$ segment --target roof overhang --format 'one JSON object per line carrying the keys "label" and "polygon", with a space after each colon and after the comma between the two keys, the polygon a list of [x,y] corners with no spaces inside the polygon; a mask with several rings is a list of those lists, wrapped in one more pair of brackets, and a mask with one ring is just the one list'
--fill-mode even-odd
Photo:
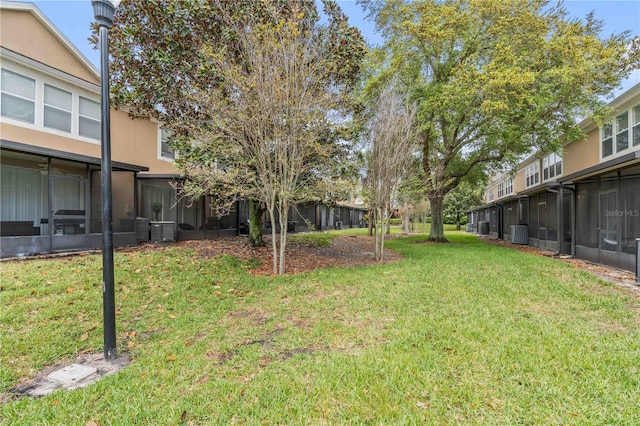
{"label": "roof overhang", "polygon": [[561,185],[556,181],[552,181],[554,182],[547,182],[544,184],[533,187],[520,192],[519,193],[518,195],[523,196],[527,196],[529,195],[547,191],[548,190],[552,190],[557,188]]}
{"label": "roof overhang", "polygon": [[[0,139],[0,148],[23,153],[39,155],[68,160],[89,164],[101,166],[101,159],[94,157],[57,150],[41,147]],[[148,171],[149,167],[135,165],[116,161],[112,161],[112,169],[116,171],[127,171],[136,172]]]}
{"label": "roof overhang", "polygon": [[157,174],[143,173],[145,174],[141,174],[137,177],[140,179],[167,179],[184,180],[184,178],[181,178],[180,175],[174,174]]}

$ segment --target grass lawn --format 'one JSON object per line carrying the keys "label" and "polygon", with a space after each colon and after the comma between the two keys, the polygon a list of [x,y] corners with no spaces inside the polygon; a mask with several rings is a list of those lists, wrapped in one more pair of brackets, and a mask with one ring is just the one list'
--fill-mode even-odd
{"label": "grass lawn", "polygon": [[[0,404],[0,423],[7,424],[142,424],[421,424],[640,424],[640,302],[627,291],[598,280],[568,264],[486,244],[463,232],[448,232],[452,244],[421,244],[425,236],[389,240],[386,245],[406,256],[400,263],[352,269],[335,268],[286,277],[255,277],[246,272],[250,266],[227,256],[205,261],[194,253],[171,246],[159,251],[116,252],[116,297],[119,352],[129,351],[133,362],[127,368],[86,388],[73,391],[59,391],[43,398],[24,398]],[[44,367],[84,352],[101,352],[101,256],[87,255],[63,259],[0,263],[0,395]]]}

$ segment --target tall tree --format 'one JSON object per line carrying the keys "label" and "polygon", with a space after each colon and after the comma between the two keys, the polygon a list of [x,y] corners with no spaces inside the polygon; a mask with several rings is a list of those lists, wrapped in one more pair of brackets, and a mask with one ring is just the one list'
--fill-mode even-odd
{"label": "tall tree", "polygon": [[375,254],[376,260],[382,261],[384,257],[384,241],[391,214],[390,206],[392,199],[397,193],[402,183],[403,177],[407,176],[413,158],[415,143],[413,131],[416,106],[408,103],[396,79],[392,79],[380,91],[368,128],[368,139],[369,143],[367,161],[365,185],[373,220],[375,233]]}
{"label": "tall tree", "polygon": [[475,181],[488,167],[515,161],[518,157],[535,149],[550,151],[559,149],[563,142],[583,138],[578,122],[586,116],[602,116],[605,110],[601,98],[611,92],[629,72],[640,64],[640,40],[625,33],[602,37],[603,24],[591,14],[583,21],[569,18],[561,3],[554,6],[543,0],[502,0],[488,1],[466,0],[374,0],[364,1],[386,38],[384,68],[373,77],[373,81],[387,78],[390,73],[399,73],[412,97],[419,105],[416,123],[420,131],[424,184],[432,210],[431,240],[446,241],[443,231],[443,198],[469,176]]}
{"label": "tall tree", "polygon": [[[291,15],[271,19],[266,23],[234,28],[242,60],[231,60],[227,52],[212,45],[205,45],[208,60],[216,70],[220,82],[215,88],[199,89],[188,95],[201,109],[207,119],[197,123],[193,118],[175,124],[193,127],[190,138],[185,138],[180,146],[182,153],[178,162],[186,178],[183,190],[192,197],[203,193],[215,194],[219,200],[233,200],[234,196],[247,197],[264,203],[271,222],[274,273],[284,274],[289,209],[296,204],[321,198],[335,190],[336,184],[344,174],[347,145],[339,138],[343,124],[337,120],[349,105],[345,93],[350,82],[341,75],[345,69],[338,68],[339,62],[327,28],[306,21],[304,12],[293,7]],[[230,26],[237,25],[229,14],[227,18]],[[277,239],[277,223],[281,231]]]}
{"label": "tall tree", "polygon": [[[193,138],[201,123],[213,120],[216,112],[202,107],[192,93],[220,88],[223,80],[211,59],[209,45],[223,52],[229,62],[240,64],[247,59],[238,32],[238,28],[266,25],[272,27],[285,18],[299,16],[301,28],[310,28],[317,25],[319,16],[315,0],[274,0],[267,2],[248,0],[227,1],[217,0],[146,0],[142,1],[126,1],[117,9],[113,25],[110,30],[111,66],[111,93],[113,107],[124,108],[132,117],[153,118],[163,122],[165,127],[174,130],[174,143],[178,146],[185,141]],[[347,19],[333,0],[323,0],[324,12],[328,19],[322,34],[323,42],[332,55],[332,63],[328,70],[337,81],[353,81],[358,75],[359,63],[364,53],[364,43],[358,30],[347,23]],[[260,243],[262,230],[261,223],[251,220],[251,243]],[[251,203],[254,208],[252,218],[260,215],[260,203]],[[97,46],[97,30],[91,40]]]}
{"label": "tall tree", "polygon": [[453,220],[457,230],[461,230],[461,220],[470,209],[481,204],[482,202],[482,185],[477,185],[473,186],[465,182],[464,182],[452,190],[444,197],[443,206],[444,216]]}

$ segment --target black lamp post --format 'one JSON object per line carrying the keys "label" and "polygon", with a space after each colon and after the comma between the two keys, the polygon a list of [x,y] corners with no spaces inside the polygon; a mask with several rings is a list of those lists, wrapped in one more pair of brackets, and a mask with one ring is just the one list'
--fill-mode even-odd
{"label": "black lamp post", "polygon": [[106,360],[114,359],[116,355],[115,299],[114,286],[113,234],[112,219],[112,197],[110,123],[108,30],[112,23],[115,10],[121,0],[92,0],[95,18],[99,26],[101,61],[101,150],[102,239],[103,271],[103,309],[104,331],[104,356]]}

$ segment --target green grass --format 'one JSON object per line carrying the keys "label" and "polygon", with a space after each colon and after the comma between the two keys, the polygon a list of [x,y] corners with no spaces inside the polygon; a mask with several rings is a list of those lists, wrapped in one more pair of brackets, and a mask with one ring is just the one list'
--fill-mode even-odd
{"label": "green grass", "polygon": [[[293,233],[288,235],[288,241],[300,244],[321,247],[329,247],[334,239],[339,236],[350,235],[359,235],[364,236],[368,234],[368,228],[351,228],[349,229],[322,231],[320,232],[315,231],[300,233]],[[391,226],[391,234],[394,235],[402,234],[401,226]],[[445,225],[445,229],[450,230],[454,230],[456,226],[450,225]],[[421,227],[419,231],[423,231]]]}
{"label": "green grass", "polygon": [[[57,392],[44,398],[25,398],[0,405],[0,424],[85,424],[92,419],[100,424],[340,424],[640,424],[640,308],[636,297],[564,263],[485,244],[468,234],[449,231],[450,244],[424,244],[425,236],[388,240],[387,246],[403,254],[406,260],[392,264],[351,269],[335,268],[287,277],[255,277],[247,273],[248,265],[228,256],[206,261],[186,250],[170,247],[158,252],[121,252],[116,254],[116,294],[119,351],[129,350],[133,362],[126,369],[84,389]],[[0,263],[0,392],[6,392],[21,379],[31,377],[42,367],[75,357],[81,351],[101,351],[101,256],[89,255],[57,260]]]}

